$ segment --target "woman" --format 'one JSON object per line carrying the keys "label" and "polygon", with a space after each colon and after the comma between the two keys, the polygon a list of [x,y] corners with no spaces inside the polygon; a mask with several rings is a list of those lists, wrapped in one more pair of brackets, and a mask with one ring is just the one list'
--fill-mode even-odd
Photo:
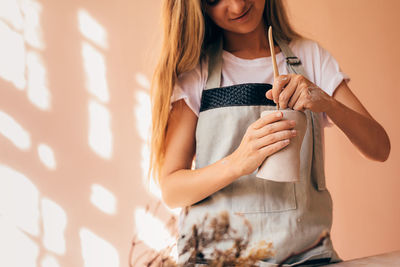
{"label": "woman", "polygon": [[[325,228],[330,230],[332,219],[332,206],[330,194],[325,187],[322,152],[323,140],[317,127],[336,124],[364,156],[376,161],[386,161],[390,151],[390,141],[384,129],[372,117],[349,88],[347,84],[349,78],[341,72],[335,59],[317,43],[303,38],[293,30],[288,22],[281,0],[166,0],[164,4],[164,39],[161,57],[153,79],[152,94],[152,115],[151,170],[159,183],[165,203],[170,207],[189,207],[180,217],[180,237],[178,241],[181,263],[187,260],[182,250],[194,223],[199,223],[206,213],[226,210],[233,216],[237,214],[244,216],[252,225],[253,230],[251,244],[264,241],[272,242],[276,253],[274,257],[260,262],[260,266],[272,266],[291,253],[299,251],[311,244]],[[282,113],[278,111],[259,119],[261,111],[275,108],[277,102],[282,110],[287,108],[317,114],[309,124],[302,148],[301,163],[301,181],[296,183],[278,183],[256,178],[254,173],[266,157],[284,148],[296,134],[294,122],[282,119]],[[288,266],[299,264],[331,263],[341,261],[331,243],[327,242],[322,246],[287,262]],[[274,79],[266,31],[269,25],[273,26],[275,39],[280,41],[275,48],[280,76]],[[304,68],[304,73],[288,73],[288,65],[296,66],[300,63]],[[300,60],[286,59],[292,51]],[[204,258],[213,256],[210,252]],[[195,156],[195,165],[191,167]]]}

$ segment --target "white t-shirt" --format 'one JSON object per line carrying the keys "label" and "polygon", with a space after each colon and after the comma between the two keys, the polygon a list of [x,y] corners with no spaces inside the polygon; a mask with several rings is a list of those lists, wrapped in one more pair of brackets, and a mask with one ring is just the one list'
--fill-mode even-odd
{"label": "white t-shirt", "polygon": [[[344,80],[349,81],[350,79],[346,74],[342,72],[337,62],[333,56],[316,42],[306,39],[299,39],[301,40],[292,41],[289,45],[293,52],[301,61],[303,65],[308,79],[325,91],[328,95],[332,96],[338,85]],[[272,85],[274,76],[273,71],[272,62],[270,57],[264,57],[253,59],[246,59],[240,58],[232,54],[227,51],[223,50],[222,55],[223,60],[221,86],[228,86],[245,83],[267,83]],[[197,116],[199,115],[201,97],[203,89],[205,88],[208,75],[208,65],[207,58],[201,60],[193,70],[183,73],[178,76],[178,80],[175,85],[171,99],[171,103],[179,100],[184,99],[186,103]],[[288,74],[284,54],[281,52],[275,55],[280,74]],[[325,113],[321,113],[323,127],[331,126]]]}

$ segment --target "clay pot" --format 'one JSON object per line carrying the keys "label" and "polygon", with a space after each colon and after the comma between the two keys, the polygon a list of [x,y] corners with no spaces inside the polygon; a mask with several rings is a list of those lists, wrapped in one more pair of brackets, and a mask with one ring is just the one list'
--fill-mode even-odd
{"label": "clay pot", "polygon": [[[300,178],[300,152],[302,143],[307,127],[307,119],[305,113],[300,111],[296,111],[291,109],[280,110],[283,114],[282,120],[292,120],[296,121],[295,130],[297,130],[297,135],[291,138],[289,145],[266,158],[257,171],[256,176],[257,177],[278,182],[297,182]],[[275,110],[268,110],[261,113],[261,117],[277,111]]]}

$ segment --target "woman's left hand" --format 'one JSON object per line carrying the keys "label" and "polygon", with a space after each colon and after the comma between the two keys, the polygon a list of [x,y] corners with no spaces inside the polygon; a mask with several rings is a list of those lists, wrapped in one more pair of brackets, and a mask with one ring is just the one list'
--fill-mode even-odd
{"label": "woman's left hand", "polygon": [[320,88],[301,75],[293,74],[286,75],[281,75],[275,78],[273,88],[266,93],[266,97],[276,103],[279,101],[279,107],[282,109],[290,108],[295,110],[302,111],[308,109],[314,112],[326,112],[329,108],[333,97],[330,96]]}

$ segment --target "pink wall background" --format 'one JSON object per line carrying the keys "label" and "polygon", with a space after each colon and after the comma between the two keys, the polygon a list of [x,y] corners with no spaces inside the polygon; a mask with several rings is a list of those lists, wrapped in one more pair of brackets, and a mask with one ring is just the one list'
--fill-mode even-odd
{"label": "pink wall background", "polygon": [[[67,1],[29,0],[25,2],[11,0],[0,3],[0,266],[50,267],[65,266],[127,266],[131,240],[136,232],[150,246],[164,244],[163,238],[168,234],[163,225],[172,213],[162,206],[157,209],[157,198],[145,189],[142,178],[146,167],[146,141],[149,119],[148,86],[161,41],[159,19],[161,1]],[[389,159],[384,163],[373,162],[363,158],[336,126],[326,130],[326,163],[328,184],[334,203],[333,241],[340,256],[345,260],[400,249],[400,207],[399,126],[396,107],[400,86],[397,73],[400,56],[396,46],[400,39],[398,10],[400,2],[393,0],[383,2],[355,0],[351,1],[289,0],[288,6],[296,28],[304,35],[318,41],[336,57],[342,68],[352,79],[350,86],[369,111],[387,130],[392,142],[392,151]],[[153,212],[145,213],[146,206]]]}
{"label": "pink wall background", "polygon": [[345,136],[336,126],[326,130],[326,155],[327,185],[332,195],[334,206],[334,217],[332,233],[334,244],[343,260],[400,249],[400,208],[398,204],[400,199],[400,186],[399,145],[400,127],[396,109],[400,85],[398,77],[400,54],[397,44],[400,40],[399,24],[400,20],[396,13],[400,8],[400,1],[347,1],[343,0],[333,1],[301,0],[303,1],[288,1],[293,23],[301,33],[319,42],[335,56],[343,70],[351,77],[350,87],[370,113],[386,130],[391,140],[392,150],[389,158],[385,163],[374,162],[363,158]]}

